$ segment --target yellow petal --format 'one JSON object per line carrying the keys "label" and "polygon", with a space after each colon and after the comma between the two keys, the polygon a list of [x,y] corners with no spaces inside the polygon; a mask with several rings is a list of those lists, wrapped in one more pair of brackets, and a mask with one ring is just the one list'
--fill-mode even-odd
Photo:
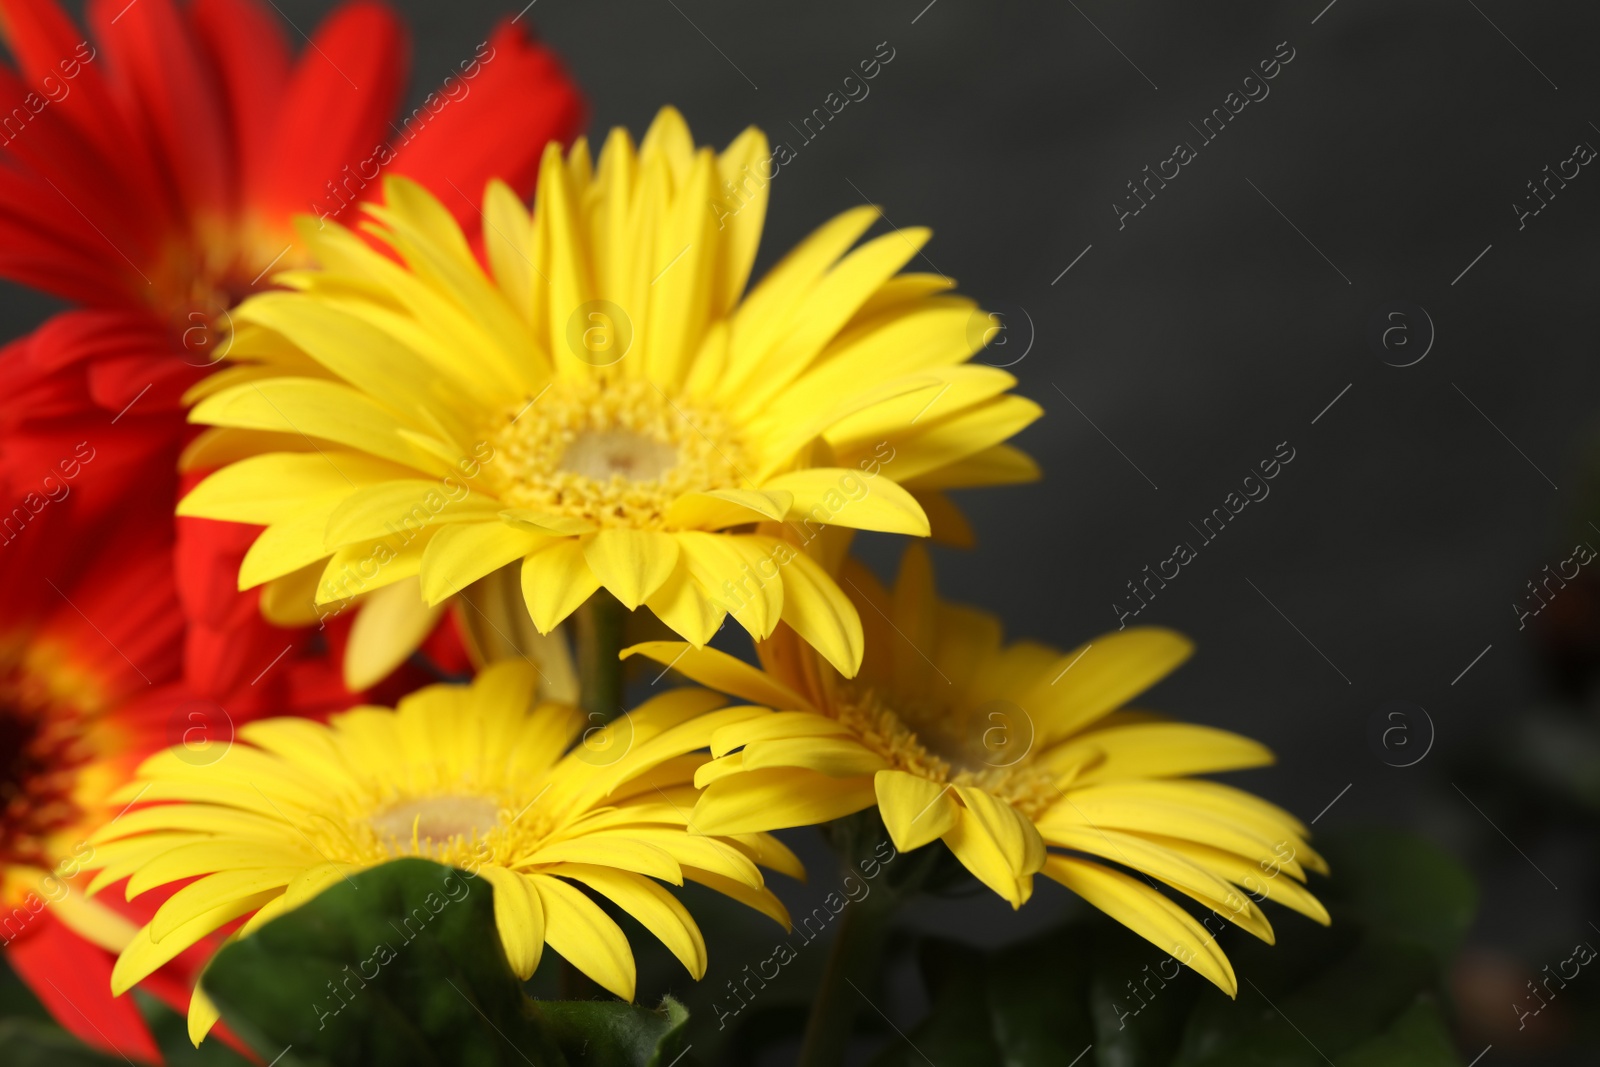
{"label": "yellow petal", "polygon": [[914,434],[896,435],[890,439],[896,450],[893,470],[897,480],[910,482],[935,470],[978,454],[1014,436],[1042,416],[1043,410],[1036,402],[1008,393],[971,408],[953,417],[934,422],[926,419],[919,423]]}
{"label": "yellow petal", "polygon": [[[1249,858],[1262,859],[1276,856],[1275,847],[1300,845],[1287,831],[1280,836],[1259,833],[1256,829],[1206,811],[1197,811],[1177,803],[1141,799],[1133,796],[1101,799],[1082,798],[1076,790],[1070,790],[1066,800],[1056,803],[1039,821],[1041,832],[1052,835],[1057,827],[1095,826],[1183,839],[1231,852]],[[1284,870],[1303,880],[1303,868],[1291,851],[1278,861]]]}
{"label": "yellow petal", "polygon": [[747,719],[742,722],[719,728],[711,737],[711,750],[714,756],[722,756],[749,743],[791,738],[850,738],[855,736],[854,731],[837,720],[815,713],[795,711],[784,711]]}
{"label": "yellow petal", "polygon": [[[325,616],[339,613],[347,605],[338,602],[325,608],[317,606],[316,597],[319,582],[326,565],[318,562],[277,579],[270,580],[263,586],[259,603],[261,615],[276,626],[290,629],[319,624]],[[421,595],[419,587],[414,593],[417,603],[421,604]]]}
{"label": "yellow petal", "polygon": [[129,944],[137,934],[137,926],[127,918],[98,901],[88,900],[78,894],[70,893],[52,905],[54,914],[74,933],[88,942],[111,952],[119,952]]}
{"label": "yellow petal", "polygon": [[303,511],[307,497],[338,495],[391,478],[409,476],[406,468],[359,453],[329,448],[321,452],[274,452],[245,458],[211,474],[184,497],[177,506],[177,514],[253,524],[267,525],[287,519]]}
{"label": "yellow petal", "polygon": [[913,851],[943,836],[954,828],[961,815],[959,807],[951,795],[951,787],[900,770],[886,769],[877,772],[874,783],[879,812],[896,848],[903,852]]}
{"label": "yellow petal", "polygon": [[678,559],[679,551],[676,539],[671,534],[623,528],[606,528],[582,540],[584,558],[600,581],[630,611],[635,609],[670,577]]}
{"label": "yellow petal", "polygon": [[707,963],[706,945],[700,931],[687,910],[672,894],[648,878],[603,865],[563,864],[554,872],[583,883],[611,900],[658,938],[677,957],[696,980],[704,976]]}
{"label": "yellow petal", "polygon": [[622,650],[621,657],[644,655],[710,688],[772,708],[811,710],[809,702],[772,676],[720,650],[667,641],[652,641],[634,645]]}
{"label": "yellow petal", "polygon": [[712,783],[703,791],[693,811],[691,829],[700,834],[732,834],[767,831],[823,823],[871,807],[876,802],[871,777],[836,779],[813,771],[791,768],[778,768],[732,775]]}
{"label": "yellow petal", "polygon": [[888,766],[883,758],[853,738],[835,737],[799,737],[748,742],[743,752],[743,766],[750,771],[779,767],[802,767],[836,778],[851,778],[875,774]]}
{"label": "yellow petal", "polygon": [[783,586],[774,552],[785,553],[791,550],[776,539],[766,537],[685,531],[676,535],[681,555],[680,567],[686,566],[708,598],[714,600],[758,641],[770,636],[780,620],[783,602]]}
{"label": "yellow petal", "polygon": [[754,127],[747,127],[718,158],[719,189],[735,188],[737,200],[716,211],[718,229],[727,231],[713,286],[715,313],[724,313],[733,307],[745,288],[756,254],[765,217],[770,182],[760,172],[771,157],[765,133]]}
{"label": "yellow petal", "polygon": [[499,511],[499,518],[514,525],[524,525],[538,532],[557,537],[575,536],[593,532],[596,526],[587,520],[570,516],[557,515],[525,509],[512,508]]}
{"label": "yellow petal", "polygon": [[626,1001],[633,1000],[636,977],[635,963],[624,932],[590,898],[570,884],[558,878],[540,875],[531,878],[543,907],[546,940],[562,957],[601,986]]}
{"label": "yellow petal", "polygon": [[648,842],[631,838],[626,831],[593,833],[552,843],[538,849],[530,858],[530,862],[545,865],[570,863],[584,865],[605,865],[678,884],[682,883],[681,867],[667,851]]}
{"label": "yellow petal", "polygon": [[397,423],[404,426],[397,414],[349,385],[324,380],[287,377],[248,383],[207,398],[190,411],[189,421],[217,426],[295,434],[333,442],[406,466],[442,474],[449,473],[439,461],[428,459],[397,435]]}
{"label": "yellow petal", "polygon": [[1178,723],[1143,723],[1091,731],[1045,753],[1048,766],[1067,768],[1090,756],[1097,760],[1075,779],[1075,785],[1124,778],[1161,778],[1222,772],[1272,764],[1274,755],[1264,746],[1248,738],[1211,727]]}
{"label": "yellow petal", "polygon": [[486,523],[458,523],[441,528],[433,537],[423,555],[421,575],[423,592],[429,604],[439,604],[484,576],[525,556],[548,543],[548,538],[541,534],[510,526],[497,519]]}
{"label": "yellow petal", "polygon": [[198,1048],[205,1037],[220,1018],[220,1011],[200,987],[196,986],[192,991],[187,1016],[187,1032],[192,1044]]}
{"label": "yellow petal", "polygon": [[782,619],[846,677],[853,677],[859,671],[864,650],[864,640],[860,619],[854,606],[823,568],[803,552],[795,550],[783,567],[784,599]]}
{"label": "yellow petal", "polygon": [[[236,868],[277,866],[300,867],[317,862],[318,857],[304,846],[286,837],[274,842],[205,837],[186,845],[181,845],[149,859],[130,877],[126,897],[131,900],[145,892],[173,881]],[[262,782],[258,799],[265,799],[269,810],[273,810],[268,783]]]}
{"label": "yellow petal", "polygon": [[195,915],[226,904],[236,899],[269,890],[280,890],[302,871],[303,867],[259,868],[221,871],[201,878],[184,886],[161,905],[149,923],[148,939],[157,945]]}
{"label": "yellow petal", "polygon": [[1331,925],[1331,917],[1321,902],[1293,878],[1276,878],[1274,861],[1266,860],[1253,860],[1225,851],[1181,839],[1156,837],[1152,840],[1260,898],[1273,900],[1325,926]]}
{"label": "yellow petal", "polygon": [[238,898],[195,915],[176,927],[158,944],[150,939],[148,926],[141,930],[118,958],[113,969],[111,981],[113,995],[121,995],[217,928],[260,907],[280,894],[274,890]]}
{"label": "yellow petal", "polygon": [[410,657],[436,627],[445,609],[443,605],[429,606],[424,602],[419,578],[412,577],[377,590],[365,600],[351,627],[343,665],[344,683],[353,692],[360,692],[382,681]]}
{"label": "yellow petal", "polygon": [[771,918],[786,930],[791,927],[789,913],[780,900],[768,889],[751,887],[718,873],[686,865],[683,869],[686,880],[702,884]]}
{"label": "yellow petal", "polygon": [[731,835],[728,839],[760,865],[803,882],[807,881],[807,874],[799,857],[773,834],[762,834]]}
{"label": "yellow petal", "polygon": [[582,546],[577,540],[558,540],[536,550],[524,558],[521,573],[521,585],[524,601],[538,631],[547,635],[599,589],[600,581],[588,563]]}
{"label": "yellow petal", "polygon": [[538,966],[545,939],[545,915],[539,892],[531,879],[519,873],[486,863],[476,871],[493,887],[496,925],[509,962],[514,972],[523,980],[530,978]]}
{"label": "yellow petal", "polygon": [[1050,844],[1110,860],[1155,878],[1195,899],[1269,943],[1274,942],[1271,927],[1256,905],[1216,874],[1173,850],[1144,837],[1116,831],[1086,828],[1051,834],[1047,839]]}
{"label": "yellow petal", "polygon": [[671,528],[713,530],[742,524],[766,521],[782,521],[789,513],[793,498],[787,491],[766,487],[761,490],[741,489],[724,489],[685,493],[672,503],[664,517]]}
{"label": "yellow petal", "polygon": [[1096,864],[1052,854],[1043,868],[1044,874],[1080,895],[1089,903],[1179,961],[1188,965],[1231,997],[1237,996],[1237,980],[1230,963],[1215,943],[1214,937],[1175,903],[1138,880]]}
{"label": "yellow petal", "polygon": [[534,283],[533,266],[532,228],[529,213],[515,192],[504,182],[497,178],[490,181],[484,196],[484,244],[495,278],[506,297],[528,322],[532,321],[531,289]]}
{"label": "yellow petal", "polygon": [[944,467],[902,482],[908,488],[919,492],[948,489],[1019,484],[1037,481],[1042,475],[1037,463],[1025,453],[1011,445],[999,444]]}
{"label": "yellow petal", "polygon": [[410,477],[403,479],[390,479],[378,484],[364,486],[349,494],[329,517],[324,539],[329,549],[365,540],[411,535],[428,526],[467,521],[494,521],[503,506],[491,497],[469,492],[457,493],[440,481]]}
{"label": "yellow petal", "polygon": [[720,627],[727,613],[721,603],[711,598],[701,584],[694,576],[687,561],[680,557],[680,561],[667,581],[646,599],[645,603],[658,618],[675,632],[697,645],[703,645],[711,639]]}
{"label": "yellow petal", "polygon": [[882,474],[869,480],[856,469],[818,467],[777,475],[769,479],[764,486],[768,491],[786,491],[794,496],[789,520],[922,537],[930,533],[928,519],[921,506],[909,492]]}
{"label": "yellow petal", "polygon": [[1139,627],[1104,635],[1083,647],[1058,658],[1054,673],[1041,679],[1034,690],[1034,699],[1022,702],[1024,706],[1040,709],[1039,735],[1042,743],[1065,737],[1114,710],[1159,681],[1189,657],[1193,650],[1192,642],[1174,631],[1151,627]]}
{"label": "yellow petal", "polygon": [[330,551],[324,547],[323,533],[329,516],[346,494],[336,490],[331,493],[305,497],[299,513],[268,526],[254,541],[240,563],[239,586],[241,592],[270,580],[284,577],[326,559]]}
{"label": "yellow petal", "polygon": [[1031,875],[1039,870],[1045,859],[1044,843],[1033,824],[1008,803],[978,788],[957,785],[954,790],[964,809],[960,819],[944,839],[964,865],[978,878],[1018,908],[1031,895]]}

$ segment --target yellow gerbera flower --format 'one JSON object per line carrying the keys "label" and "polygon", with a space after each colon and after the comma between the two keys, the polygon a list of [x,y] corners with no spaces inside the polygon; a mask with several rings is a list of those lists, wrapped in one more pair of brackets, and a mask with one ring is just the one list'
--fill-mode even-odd
{"label": "yellow gerbera flower", "polygon": [[1327,923],[1327,912],[1302,884],[1307,869],[1325,873],[1326,864],[1306,842],[1307,828],[1287,812],[1238,789],[1188,776],[1270,764],[1270,751],[1239,735],[1118,709],[1186,659],[1192,645],[1177,633],[1148,627],[1111,633],[1067,654],[1027,641],[1004,646],[998,620],[978,610],[937,600],[927,554],[913,545],[890,594],[863,569],[849,564],[842,574],[868,626],[867,657],[859,677],[845,680],[784,629],[758,647],[764,672],[718,651],[658,641],[628,649],[670,664],[694,680],[775,710],[720,729],[710,737],[714,757],[695,777],[703,789],[692,819],[696,832],[747,833],[823,822],[876,806],[897,848],[907,852],[941,838],[970,872],[1017,908],[1031,896],[1033,874],[1041,871],[1234,995],[1238,987],[1231,966],[1208,930],[1154,886],[1161,881],[1269,942],[1274,935],[1264,914],[1236,886]]}
{"label": "yellow gerbera flower", "polygon": [[337,224],[304,233],[322,269],[279,276],[294,291],[254,296],[235,312],[234,366],[202,384],[191,420],[233,432],[202,440],[189,458],[196,467],[240,458],[189,494],[180,513],[267,526],[241,567],[242,588],[270,582],[267,604],[331,604],[399,582],[411,583],[411,596],[387,597],[384,637],[402,642],[428,630],[419,614],[492,572],[520,561],[522,593],[537,628],[547,633],[602,586],[631,610],[643,604],[692,644],[703,645],[730,613],[759,640],[784,621],[848,676],[862,658],[861,622],[830,576],[795,547],[826,525],[928,536],[929,512],[958,524],[942,490],[1034,478],[1032,460],[1002,443],[1040,415],[1036,403],[1006,393],[1016,379],[995,367],[968,364],[992,321],[939,275],[900,272],[922,249],[928,230],[895,230],[852,248],[880,216],[873,206],[852,208],[819,228],[745,294],[765,214],[768,141],[752,127],[720,154],[696,148],[680,114],[665,108],[636,151],[625,130],[613,130],[595,168],[585,143],[546,151],[532,215],[503,184],[491,184],[484,204],[487,274],[446,210],[417,185],[392,179],[363,229],[394,251],[393,259]]}
{"label": "yellow gerbera flower", "polygon": [[[688,688],[658,697],[604,728],[592,728],[569,750],[586,719],[570,706],[534,703],[536,674],[524,661],[503,661],[483,671],[470,687],[437,685],[407,696],[395,710],[365,707],[335,716],[329,726],[298,718],[267,719],[239,729],[239,742],[219,761],[200,767],[169,751],[148,759],[118,800],[160,803],[131,811],[96,835],[94,893],[125,877],[129,899],[165,884],[200,876],[170,897],[122,953],[112,975],[118,995],[218,927],[253,913],[235,936],[243,936],[352,873],[401,856],[422,856],[475,873],[493,886],[496,922],[508,959],[520,977],[532,975],[546,943],[608,991],[632,999],[636,968],[625,934],[582,888],[607,898],[658,937],[698,979],[706,969],[706,948],[699,929],[683,906],[654,880],[700,882],[788,924],[786,911],[765,885],[757,864],[803,877],[799,861],[769,835],[695,836],[685,829],[696,793],[691,780],[712,731],[759,713],[759,709],[726,708],[718,695]],[[216,1009],[198,992],[190,1011],[190,1034],[197,1042],[216,1020]]]}

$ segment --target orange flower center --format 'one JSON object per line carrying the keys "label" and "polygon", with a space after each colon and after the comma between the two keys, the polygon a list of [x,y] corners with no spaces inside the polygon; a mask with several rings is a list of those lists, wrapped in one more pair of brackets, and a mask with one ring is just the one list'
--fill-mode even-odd
{"label": "orange flower center", "polygon": [[369,822],[382,840],[406,848],[415,840],[420,850],[424,843],[445,844],[458,839],[476,841],[499,823],[500,805],[494,801],[480,796],[462,795],[443,795],[427,798],[402,801],[370,817]]}
{"label": "orange flower center", "polygon": [[185,362],[204,369],[227,356],[233,325],[231,310],[253,292],[269,287],[271,274],[303,264],[305,256],[289,233],[264,233],[234,222],[197,224],[198,235],[171,244],[159,260],[147,267],[150,299],[157,315],[174,331]]}
{"label": "orange flower center", "polygon": [[[51,853],[60,846],[59,836],[79,823],[84,816],[73,795],[81,769],[90,761],[93,752],[83,738],[84,719],[76,710],[55,704],[34,680],[15,674],[0,677],[0,883],[6,869],[18,867],[49,871],[58,858]],[[0,897],[5,896],[6,886],[0,885]]]}
{"label": "orange flower center", "polygon": [[552,516],[583,519],[600,526],[663,529],[670,504],[686,492],[737,487],[745,483],[743,471],[752,465],[736,433],[721,413],[669,395],[648,381],[596,375],[575,380],[559,380],[510,411],[488,429],[495,456],[484,468],[490,488],[508,505]]}
{"label": "orange flower center", "polygon": [[1062,796],[1051,773],[1033,762],[1031,722],[1019,710],[1000,700],[973,707],[959,707],[933,703],[896,709],[880,698],[874,689],[841,688],[834,709],[835,716],[855,733],[861,741],[896,768],[938,783],[977,787],[1008,802],[1030,818],[1037,817]]}

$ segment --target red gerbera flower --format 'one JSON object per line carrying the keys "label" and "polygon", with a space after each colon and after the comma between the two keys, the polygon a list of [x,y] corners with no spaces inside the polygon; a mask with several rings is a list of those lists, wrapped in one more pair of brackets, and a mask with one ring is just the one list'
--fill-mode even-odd
{"label": "red gerbera flower", "polygon": [[[251,0],[89,0],[86,35],[50,0],[0,0],[0,36],[15,58],[15,70],[0,64],[0,274],[82,305],[0,351],[0,825],[0,934],[8,959],[62,1024],[92,1044],[146,1061],[160,1058],[133,1003],[109,996],[113,954],[160,900],[114,906],[115,892],[90,903],[73,880],[90,828],[117,816],[103,802],[148,752],[257,715],[329,711],[352,702],[337,669],[341,622],[321,631],[275,632],[259,618],[256,593],[239,596],[233,578],[246,541],[228,524],[171,520],[179,452],[186,437],[180,397],[223,353],[231,304],[299,260],[294,215],[341,216],[389,173],[407,175],[452,201],[468,228],[477,226],[477,196],[491,176],[530,191],[545,141],[569,138],[581,123],[582,102],[555,60],[514,22],[503,25],[410,117],[395,116],[407,68],[404,30],[384,6],[357,0],[331,15],[296,60],[270,7]],[[182,956],[145,984],[182,1011],[195,974]],[[118,552],[84,569],[100,541],[115,538]]]}
{"label": "red gerbera flower", "polygon": [[[141,755],[167,745],[162,724],[154,717],[131,718],[119,710],[131,696],[171,683],[179,674],[182,624],[170,573],[170,549],[155,522],[141,545],[128,545],[88,567],[52,548],[65,542],[57,535],[78,499],[62,499],[32,519],[39,528],[0,548],[0,586],[6,590],[6,616],[0,623],[0,938],[7,960],[61,1024],[95,1046],[147,1061],[160,1058],[135,1006],[112,999],[108,980],[116,951],[138,927],[133,917],[86,897],[81,870],[95,855],[87,835],[117,815],[107,799],[131,774]],[[194,967],[178,960],[147,987],[182,1010]]]}
{"label": "red gerbera flower", "polygon": [[[377,3],[355,0],[334,11],[295,58],[276,13],[259,0],[89,0],[85,34],[50,0],[0,0],[0,34],[17,61],[15,70],[0,66],[0,275],[87,306],[56,317],[27,341],[0,354],[0,450],[32,453],[31,467],[62,453],[63,443],[114,434],[137,443],[113,451],[137,489],[164,494],[186,432],[180,415],[182,393],[226,353],[231,305],[301,259],[294,216],[342,217],[391,175],[406,175],[446,199],[471,233],[480,225],[477,203],[488,178],[499,177],[530,193],[545,142],[570,139],[582,124],[583,102],[557,61],[516,18],[504,23],[407,116],[397,115],[407,68],[406,32],[391,11]],[[179,587],[192,622],[187,644],[190,681],[209,695],[232,689],[284,646],[256,612],[258,594],[237,595],[234,576],[248,539],[226,525],[182,520]]]}
{"label": "red gerbera flower", "polygon": [[[388,8],[361,0],[343,5],[320,27],[298,59],[292,59],[284,31],[269,7],[252,0],[198,0],[182,8],[173,0],[90,0],[86,35],[50,0],[0,0],[0,27],[18,65],[0,73],[0,274],[101,311],[55,359],[108,357],[118,362],[122,403],[149,385],[171,404],[214,358],[221,333],[215,320],[272,272],[298,261],[294,215],[339,216],[390,173],[410,176],[450,203],[470,229],[478,226],[477,199],[491,176],[530,192],[544,143],[573,136],[582,118],[581,100],[555,59],[514,22],[504,24],[407,118],[396,119],[407,67],[405,32]],[[129,329],[166,335],[182,358],[155,358],[139,364],[95,347]]]}
{"label": "red gerbera flower", "polygon": [[[7,961],[61,1024],[89,1044],[137,1060],[160,1062],[160,1055],[133,1000],[111,996],[110,973],[116,956],[169,894],[150,894],[128,904],[119,890],[88,899],[86,868],[100,869],[99,881],[116,882],[131,872],[117,869],[116,847],[92,845],[91,834],[127,811],[108,799],[152,752],[176,745],[203,764],[223,757],[236,727],[263,715],[321,715],[350,705],[336,659],[297,637],[274,660],[228,690],[201,691],[183,677],[182,656],[189,624],[181,611],[172,566],[171,529],[159,500],[120,499],[128,533],[115,550],[85,561],[82,539],[62,535],[80,524],[99,530],[110,495],[93,468],[104,456],[95,454],[69,477],[58,467],[50,479],[73,489],[33,515],[22,534],[0,545],[0,586],[6,597],[0,623],[0,945]],[[141,985],[184,1015],[200,968],[217,945],[183,953]],[[390,683],[400,691],[422,679],[403,672]],[[0,485],[19,481],[15,471],[0,465]]]}

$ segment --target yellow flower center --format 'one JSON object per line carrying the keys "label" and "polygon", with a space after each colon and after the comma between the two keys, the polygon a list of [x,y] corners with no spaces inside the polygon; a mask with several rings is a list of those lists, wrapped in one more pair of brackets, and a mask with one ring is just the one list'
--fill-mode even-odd
{"label": "yellow flower center", "polygon": [[399,857],[418,856],[471,871],[486,863],[516,869],[562,826],[562,815],[540,800],[546,787],[536,782],[531,793],[520,786],[500,790],[481,780],[465,780],[445,774],[442,768],[413,767],[407,772],[414,783],[426,782],[421,788],[401,788],[394,779],[372,779],[337,797],[330,797],[327,810],[296,819],[299,832],[331,861],[366,867]]}
{"label": "yellow flower center", "polygon": [[382,839],[409,844],[413,840],[444,844],[456,838],[476,839],[495,826],[498,820],[499,804],[483,797],[466,795],[446,795],[400,802],[370,817],[369,823]]}
{"label": "yellow flower center", "polygon": [[848,686],[839,692],[834,715],[854,732],[861,741],[896,768],[937,783],[976,787],[1007,801],[1029,818],[1036,818],[1062,795],[1049,771],[1033,763],[1031,725],[1024,714],[998,701],[972,708],[933,703],[896,710],[871,689],[860,691]]}
{"label": "yellow flower center", "polygon": [[484,468],[490,489],[507,505],[548,515],[583,519],[601,526],[660,529],[671,502],[688,492],[740,486],[749,459],[736,434],[721,413],[669,395],[650,382],[598,376],[552,383],[544,392],[502,415],[488,435],[495,452]]}

